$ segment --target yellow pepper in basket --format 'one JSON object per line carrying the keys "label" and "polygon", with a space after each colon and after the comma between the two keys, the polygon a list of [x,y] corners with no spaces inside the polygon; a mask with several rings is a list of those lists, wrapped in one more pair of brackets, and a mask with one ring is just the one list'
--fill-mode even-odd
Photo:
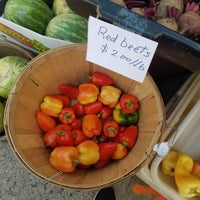
{"label": "yellow pepper in basket", "polygon": [[58,116],[61,111],[63,107],[63,103],[62,100],[59,99],[52,96],[45,96],[42,103],[41,102],[40,107],[41,111],[50,116],[57,117],[58,117]]}
{"label": "yellow pepper in basket", "polygon": [[98,100],[102,102],[105,105],[109,106],[110,108],[114,108],[118,102],[119,99],[121,94],[121,90],[119,88],[109,85],[105,86],[102,86],[101,89],[100,93],[98,97]]}
{"label": "yellow pepper in basket", "polygon": [[175,180],[179,194],[183,197],[186,198],[191,198],[196,196],[200,196],[200,178],[192,174],[193,167],[194,163],[193,159],[189,155],[182,153],[178,158],[175,168]]}
{"label": "yellow pepper in basket", "polygon": [[77,148],[80,155],[79,156],[79,160],[80,164],[82,164],[88,166],[96,163],[100,158],[100,156],[99,147],[97,143],[91,140],[85,140],[76,147]]}

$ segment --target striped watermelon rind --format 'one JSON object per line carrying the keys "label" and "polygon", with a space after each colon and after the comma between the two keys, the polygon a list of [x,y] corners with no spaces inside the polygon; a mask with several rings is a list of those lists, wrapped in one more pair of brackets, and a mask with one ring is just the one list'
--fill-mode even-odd
{"label": "striped watermelon rind", "polygon": [[4,12],[4,18],[17,24],[36,32],[40,34],[44,35],[45,33],[46,28],[49,22],[53,17],[53,13],[51,9],[49,8],[47,4],[40,0],[8,0],[5,7]]}
{"label": "striped watermelon rind", "polygon": [[74,13],[67,13],[59,15],[58,15],[53,18],[49,23],[46,29],[46,31],[45,35],[49,37],[50,37],[67,41],[74,43],[85,42],[87,41],[87,36],[88,20]]}

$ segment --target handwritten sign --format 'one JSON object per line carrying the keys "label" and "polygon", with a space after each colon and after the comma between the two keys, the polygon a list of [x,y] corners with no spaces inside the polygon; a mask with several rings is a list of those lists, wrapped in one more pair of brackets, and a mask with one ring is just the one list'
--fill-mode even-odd
{"label": "handwritten sign", "polygon": [[87,52],[86,59],[89,61],[123,75],[127,77],[135,80],[139,82],[143,82],[157,47],[158,43],[146,38],[131,32],[108,23],[98,19],[90,16],[89,18],[88,33],[88,39]]}

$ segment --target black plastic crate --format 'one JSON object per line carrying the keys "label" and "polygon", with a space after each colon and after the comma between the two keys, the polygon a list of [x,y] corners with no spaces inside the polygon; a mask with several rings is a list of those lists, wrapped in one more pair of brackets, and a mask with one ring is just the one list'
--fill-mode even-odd
{"label": "black plastic crate", "polygon": [[109,0],[66,0],[66,1],[70,8],[79,14],[86,17],[90,15],[100,18],[114,24],[118,26],[136,33],[145,37],[153,40],[159,43],[156,53],[159,56],[174,63],[191,71],[200,71],[200,43],[169,29],[153,21],[133,12],[132,11],[117,4]]}

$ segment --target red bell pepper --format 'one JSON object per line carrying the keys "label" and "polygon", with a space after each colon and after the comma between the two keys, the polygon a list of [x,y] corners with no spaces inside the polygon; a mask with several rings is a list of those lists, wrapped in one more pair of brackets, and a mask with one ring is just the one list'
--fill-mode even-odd
{"label": "red bell pepper", "polygon": [[127,128],[127,126],[120,125],[119,131],[120,133],[124,132]]}
{"label": "red bell pepper", "polygon": [[74,121],[76,117],[74,112],[72,108],[70,107],[64,107],[61,111],[59,115],[59,121],[60,119],[61,123],[66,124],[70,124]]}
{"label": "red bell pepper", "polygon": [[113,142],[120,143],[119,136],[126,130],[128,126],[121,126],[120,124],[119,129],[119,133],[117,137],[113,138],[112,139]]}
{"label": "red bell pepper", "polygon": [[43,138],[43,140],[46,146],[49,147],[54,148],[58,146],[57,135],[57,134],[55,130],[56,127],[50,130],[51,131],[46,132]]}
{"label": "red bell pepper", "polygon": [[97,113],[98,117],[102,118],[100,119],[105,119],[111,116],[113,112],[113,108],[111,108],[107,106],[102,106],[102,109]]}
{"label": "red bell pepper", "polygon": [[102,123],[98,116],[94,114],[88,114],[84,116],[82,122],[82,129],[84,133],[87,136],[85,137],[92,138],[94,136],[100,135],[102,130]]}
{"label": "red bell pepper", "polygon": [[75,118],[73,122],[70,124],[72,128],[72,130],[79,129],[81,129],[82,125],[82,120],[80,119]]}
{"label": "red bell pepper", "polygon": [[79,92],[78,87],[66,84],[62,84],[58,86],[58,90],[63,94],[70,98],[74,99],[78,99],[77,98]]}
{"label": "red bell pepper", "polygon": [[59,145],[58,140],[59,133],[61,133],[69,130],[69,128],[72,128],[68,125],[62,124],[58,124],[57,126],[46,132],[43,138],[43,140],[48,147],[50,147],[54,148],[58,146]]}
{"label": "red bell pepper", "polygon": [[84,115],[85,113],[83,104],[79,103],[81,102],[76,102],[76,103],[71,106],[71,107],[73,110],[76,116],[76,117],[80,117]]}
{"label": "red bell pepper", "polygon": [[42,112],[38,111],[36,113],[36,120],[39,126],[42,131],[46,132],[55,127],[56,126],[56,122],[54,118]]}
{"label": "red bell pepper", "polygon": [[60,146],[58,147],[57,147],[51,152],[50,157],[50,163],[53,167],[59,171],[67,173],[70,173],[75,171],[76,167],[79,162],[78,157],[79,159],[79,153],[76,147],[70,146]]}
{"label": "red bell pepper", "polygon": [[78,145],[82,142],[88,139],[88,137],[86,137],[82,130],[78,129],[74,129],[76,130],[72,130],[72,134],[74,139],[74,144],[77,145]]}
{"label": "red bell pepper", "polygon": [[108,160],[114,152],[116,150],[117,146],[117,144],[113,142],[106,142],[102,143],[97,144],[99,145],[100,159],[101,160]]}
{"label": "red bell pepper", "polygon": [[123,94],[120,99],[119,104],[120,102],[120,106],[123,112],[127,113],[125,114],[130,114],[135,112],[139,107],[139,103],[137,97],[134,96],[134,95],[127,93],[129,94]]}
{"label": "red bell pepper", "polygon": [[128,127],[127,126],[126,130],[119,135],[119,142],[125,146],[126,147],[130,149],[133,148],[136,143],[138,135],[138,127],[134,125],[132,125]]}
{"label": "red bell pepper", "polygon": [[111,138],[112,138],[116,137],[119,133],[119,125],[116,121],[112,119],[109,119],[105,121],[103,125],[103,132],[106,137]]}
{"label": "red bell pepper", "polygon": [[96,102],[95,100],[95,102],[84,105],[84,110],[86,114],[95,114],[101,111],[102,109],[102,102],[101,102],[97,100]]}
{"label": "red bell pepper", "polygon": [[104,167],[109,164],[112,160],[113,159],[109,158],[106,160],[99,160],[95,163],[94,167],[96,168],[94,169],[100,169]]}
{"label": "red bell pepper", "polygon": [[63,106],[66,107],[68,107],[70,105],[70,101],[69,97],[68,97],[65,95],[57,94],[53,94],[55,95],[50,95],[52,96],[59,99],[63,102]]}
{"label": "red bell pepper", "polygon": [[98,86],[101,86],[110,85],[114,83],[114,80],[108,75],[104,73],[100,72],[92,72],[91,77],[90,75],[91,82]]}
{"label": "red bell pepper", "polygon": [[107,165],[112,161],[112,158],[111,157],[116,150],[117,148],[117,143],[111,142],[105,142],[97,144],[99,145],[100,158],[94,166],[97,170],[98,169],[102,168]]}
{"label": "red bell pepper", "polygon": [[57,138],[58,146],[73,146],[74,144],[74,139],[73,135],[71,131],[71,126],[67,125],[62,125],[61,127],[60,125],[60,128],[57,132]]}

